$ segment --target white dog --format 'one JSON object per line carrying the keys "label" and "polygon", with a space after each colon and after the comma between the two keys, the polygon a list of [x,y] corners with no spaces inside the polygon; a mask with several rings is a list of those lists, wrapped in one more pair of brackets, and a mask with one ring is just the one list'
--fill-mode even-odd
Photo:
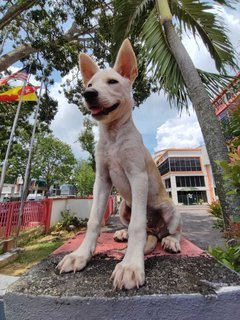
{"label": "white dog", "polygon": [[155,248],[158,239],[162,239],[162,246],[167,250],[173,252],[180,252],[181,218],[167,194],[161,180],[160,174],[151,156],[143,144],[141,136],[134,124],[132,118],[133,101],[131,92],[133,83],[138,74],[136,58],[129,40],[125,39],[120,49],[113,69],[100,70],[93,60],[87,54],[80,54],[80,68],[86,89],[83,94],[86,104],[94,118],[99,121],[100,133],[99,141],[96,148],[96,177],[93,195],[93,204],[88,224],[86,235],[83,242],[78,249],[64,257],[57,267],[62,272],[78,271],[84,268],[94,253],[98,236],[100,232],[101,223],[113,184],[124,199],[121,204],[120,211],[121,221],[128,227],[128,231],[124,230],[116,232],[115,239],[122,240],[128,238],[128,247],[122,261],[116,265],[112,275],[114,288],[129,289],[143,285],[145,281],[144,254],[151,251]]}

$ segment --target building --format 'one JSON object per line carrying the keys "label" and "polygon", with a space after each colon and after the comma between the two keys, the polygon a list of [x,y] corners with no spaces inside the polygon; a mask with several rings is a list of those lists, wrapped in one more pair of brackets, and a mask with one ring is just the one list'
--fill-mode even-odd
{"label": "building", "polygon": [[[175,204],[184,204],[186,205],[204,203],[210,203],[216,199],[215,189],[213,177],[210,163],[205,146],[197,148],[189,149],[168,149],[157,152],[154,157],[156,163],[162,176],[163,181],[167,191],[172,198]],[[240,71],[233,80],[229,82],[228,86],[217,95],[212,102],[217,118],[222,122],[228,121],[230,112],[233,111],[240,106]]]}
{"label": "building", "polygon": [[46,193],[48,189],[47,186],[45,179],[41,177],[37,178],[32,178],[29,185],[29,190],[28,188],[29,193],[34,194],[40,194],[44,196]]}
{"label": "building", "polygon": [[156,153],[154,159],[161,174],[163,182],[167,191],[175,204],[193,205],[194,204],[210,203],[216,199],[214,183],[212,172],[208,155],[205,146],[190,149],[168,149],[160,151]]}
{"label": "building", "polygon": [[16,201],[20,199],[22,190],[23,182],[22,176],[20,175],[18,175],[17,179],[15,184],[10,184],[4,183],[3,186],[2,193],[0,198],[0,202],[3,201]]}
{"label": "building", "polygon": [[234,110],[238,107],[240,106],[240,71],[236,76],[228,85],[225,89],[220,92],[212,102],[212,104],[215,110],[215,113],[217,117],[220,121],[224,122],[228,121],[229,117],[229,112],[233,111]]}

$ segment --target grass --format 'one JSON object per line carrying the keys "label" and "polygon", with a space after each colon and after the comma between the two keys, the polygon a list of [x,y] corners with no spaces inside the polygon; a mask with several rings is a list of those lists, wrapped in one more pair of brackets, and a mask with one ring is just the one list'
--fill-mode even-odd
{"label": "grass", "polygon": [[63,231],[60,236],[52,235],[46,235],[37,237],[39,238],[32,239],[23,247],[24,251],[20,252],[16,260],[1,268],[0,269],[0,274],[10,275],[15,276],[19,276],[23,274],[33,266],[45,258],[51,253],[65,242],[65,241],[74,236],[73,232]]}

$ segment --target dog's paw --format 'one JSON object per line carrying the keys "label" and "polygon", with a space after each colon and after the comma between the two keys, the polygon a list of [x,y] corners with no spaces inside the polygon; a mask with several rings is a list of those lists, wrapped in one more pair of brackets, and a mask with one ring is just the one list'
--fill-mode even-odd
{"label": "dog's paw", "polygon": [[144,268],[142,268],[136,265],[129,264],[125,264],[121,262],[116,265],[115,269],[112,274],[111,279],[113,282],[114,289],[122,289],[124,288],[130,290],[128,289],[138,288],[144,284],[145,280],[145,275]]}
{"label": "dog's paw", "polygon": [[161,241],[162,246],[164,249],[165,250],[172,253],[176,253],[181,252],[181,249],[180,244],[178,239],[177,239],[173,236],[170,235],[162,239],[162,243]]}
{"label": "dog's paw", "polygon": [[63,273],[74,272],[74,273],[83,269],[86,265],[88,261],[85,257],[73,252],[73,253],[66,255],[59,263],[56,268],[57,269],[58,269],[60,274]]}
{"label": "dog's paw", "polygon": [[128,233],[127,229],[123,229],[121,230],[117,230],[114,235],[114,240],[118,242],[120,242],[127,241],[128,239]]}

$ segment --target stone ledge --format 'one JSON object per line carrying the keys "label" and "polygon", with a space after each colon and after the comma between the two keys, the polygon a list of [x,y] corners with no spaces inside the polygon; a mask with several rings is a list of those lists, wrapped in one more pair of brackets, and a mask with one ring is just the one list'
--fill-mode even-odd
{"label": "stone ledge", "polygon": [[199,319],[207,320],[228,319],[235,320],[239,319],[240,279],[239,275],[220,264],[214,259],[206,255],[195,257],[183,257],[178,255],[150,257],[146,261],[146,284],[138,290],[122,291],[114,291],[109,278],[118,260],[102,254],[97,254],[83,271],[75,274],[71,273],[59,275],[55,268],[58,262],[62,258],[63,254],[51,256],[36,266],[27,274],[9,287],[4,297],[6,320],[37,320],[50,319],[81,320],[96,319],[100,320],[145,319],[150,317],[151,320],[168,319]]}
{"label": "stone ledge", "polygon": [[120,298],[85,298],[77,296],[67,297],[36,296],[21,294],[8,293],[5,298],[6,316],[6,320],[46,320],[44,319],[53,320],[59,319],[70,320],[131,320],[144,320],[148,319],[155,320],[166,320],[173,319],[184,320],[188,319],[207,320],[224,320],[228,319],[235,320],[239,320],[239,309],[240,287],[231,287],[231,289],[226,291],[220,291],[214,295],[208,296],[203,296],[199,294],[158,295],[148,296],[140,296]]}
{"label": "stone ledge", "polygon": [[11,262],[12,262],[18,257],[18,253],[16,252],[7,252],[0,255],[0,268],[1,268],[10,263]]}

